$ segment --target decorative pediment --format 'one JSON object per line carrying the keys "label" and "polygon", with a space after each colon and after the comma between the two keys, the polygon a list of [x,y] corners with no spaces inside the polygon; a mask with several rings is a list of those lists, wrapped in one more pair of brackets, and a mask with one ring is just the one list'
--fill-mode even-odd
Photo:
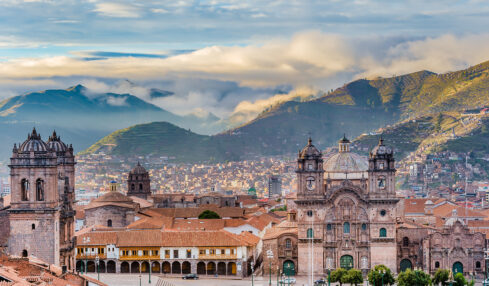
{"label": "decorative pediment", "polygon": [[340,196],[345,194],[349,194],[355,201],[359,201],[367,204],[367,200],[363,190],[357,186],[353,185],[349,180],[344,180],[341,185],[333,187],[332,189],[328,190],[327,194],[326,195],[326,200],[331,203],[335,201]]}

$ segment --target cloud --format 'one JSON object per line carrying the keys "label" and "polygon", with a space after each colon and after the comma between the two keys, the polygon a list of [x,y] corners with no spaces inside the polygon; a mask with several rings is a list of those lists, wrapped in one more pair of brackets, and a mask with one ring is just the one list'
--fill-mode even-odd
{"label": "cloud", "polygon": [[127,97],[118,97],[110,96],[108,97],[107,98],[107,102],[109,105],[116,106],[126,106],[127,104],[126,99],[127,101]]}
{"label": "cloud", "polygon": [[[438,73],[462,69],[489,60],[489,34],[455,35],[449,34],[437,37],[410,39],[395,37],[377,37],[353,38],[307,30],[288,38],[274,38],[243,46],[211,46],[191,51],[169,53],[167,57],[152,56],[164,53],[99,52],[75,51],[72,56],[8,59],[0,62],[0,84],[22,88],[33,85],[62,87],[63,77],[71,84],[78,78],[93,93],[101,92],[130,93],[165,109],[180,114],[185,114],[204,109],[220,117],[233,116],[237,121],[250,119],[265,108],[278,102],[293,99],[299,94],[314,94],[318,90],[330,90],[356,78],[398,75],[427,69]],[[151,87],[174,92],[171,96],[150,98]],[[94,60],[86,61],[83,56],[95,56]],[[312,90],[304,92],[304,85]]]}
{"label": "cloud", "polygon": [[95,7],[94,11],[104,16],[110,17],[123,18],[139,18],[140,14],[139,8],[126,4],[111,2],[102,2],[100,3],[96,3],[96,7]]}
{"label": "cloud", "polygon": [[288,93],[282,94],[276,94],[270,97],[256,100],[252,102],[247,100],[240,102],[235,108],[229,119],[230,123],[235,126],[253,119],[260,113],[265,110],[269,109],[278,104],[289,101],[303,101],[312,99],[322,94],[319,90],[309,87],[300,87],[293,90]]}

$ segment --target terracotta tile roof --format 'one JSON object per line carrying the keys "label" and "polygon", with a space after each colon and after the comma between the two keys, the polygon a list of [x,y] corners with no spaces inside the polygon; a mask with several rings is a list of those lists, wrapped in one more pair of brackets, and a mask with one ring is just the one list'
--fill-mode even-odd
{"label": "terracotta tile roof", "polygon": [[128,229],[169,229],[173,228],[173,218],[169,217],[162,217],[158,216],[160,217],[146,217],[138,220],[134,222],[127,226]]}
{"label": "terracotta tile roof", "polygon": [[162,234],[161,230],[130,230],[126,231],[121,231],[117,232],[117,247],[130,247],[137,246],[141,247],[160,246],[161,242],[161,234]]}
{"label": "terracotta tile roof", "polygon": [[276,238],[284,234],[298,235],[298,226],[296,221],[291,221],[285,220],[274,226],[268,229],[267,230],[263,238],[263,240],[275,239]]}
{"label": "terracotta tile roof", "polygon": [[139,207],[139,204],[135,203],[132,199],[123,194],[119,192],[115,192],[111,191],[113,192],[109,192],[102,196],[98,198],[91,201],[85,208],[85,210],[109,205],[127,208],[136,209]]}
{"label": "terracotta tile roof", "polygon": [[468,226],[471,228],[475,228],[480,227],[489,228],[489,221],[487,220],[468,220]]}
{"label": "terracotta tile roof", "polygon": [[90,231],[92,232],[85,233],[78,236],[77,237],[77,245],[84,246],[84,245],[89,246],[103,245],[112,244],[116,244],[117,240],[117,233],[119,232],[98,232]]}
{"label": "terracotta tile roof", "polygon": [[238,235],[239,239],[240,239],[249,245],[256,245],[260,242],[260,238],[257,236],[249,232],[245,231],[243,231]]}
{"label": "terracotta tile roof", "polygon": [[485,218],[485,216],[479,212],[471,209],[459,206],[454,206],[447,204],[445,204],[441,206],[434,209],[434,215],[439,217],[446,218],[451,217],[452,215],[453,210],[456,209],[457,211],[457,216],[460,217],[476,217]]}
{"label": "terracotta tile roof", "polygon": [[144,199],[134,196],[130,196],[129,198],[134,202],[139,204],[140,208],[142,209],[146,208],[150,208],[154,206],[152,203]]}
{"label": "terracotta tile roof", "polygon": [[214,205],[208,205],[204,207],[188,208],[154,208],[144,211],[143,213],[154,216],[165,216],[177,218],[197,218],[203,211],[207,210],[211,210],[217,213],[223,218],[228,217],[235,218],[239,218],[244,217],[244,213],[245,209],[237,207],[217,207]]}
{"label": "terracotta tile roof", "polygon": [[404,202],[404,211],[405,215],[412,214],[417,214],[421,213],[424,214],[424,212],[425,202],[429,200],[427,199],[422,199],[417,198],[413,199],[405,199]]}
{"label": "terracotta tile roof", "polygon": [[227,221],[227,219],[190,219],[188,220],[175,220],[173,227],[174,230],[192,230],[196,231],[201,230],[220,230],[224,228],[225,226],[225,221]]}
{"label": "terracotta tile roof", "polygon": [[236,235],[222,230],[220,231],[177,231],[173,232],[169,231],[162,232],[162,246],[173,247],[183,247],[187,246],[200,247],[208,247],[215,246],[213,247],[230,246],[242,246],[246,244]]}

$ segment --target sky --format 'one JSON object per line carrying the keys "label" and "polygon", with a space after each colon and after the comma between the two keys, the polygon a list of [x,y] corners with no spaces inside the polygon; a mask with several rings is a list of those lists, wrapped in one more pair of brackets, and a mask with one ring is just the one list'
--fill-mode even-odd
{"label": "sky", "polygon": [[[381,76],[386,77],[424,70],[440,73],[465,68],[489,59],[489,1],[419,0],[394,1],[390,0],[258,0],[215,0],[203,1],[181,0],[108,1],[100,0],[0,0],[0,99],[34,91],[56,88],[62,89],[80,83],[97,92],[130,92],[154,104],[178,114],[204,114],[210,112],[222,118],[233,118],[240,122],[251,119],[265,108],[282,101],[319,95],[324,91],[336,88],[354,79]],[[149,88],[158,88],[174,92],[172,96],[152,99],[148,97]]]}

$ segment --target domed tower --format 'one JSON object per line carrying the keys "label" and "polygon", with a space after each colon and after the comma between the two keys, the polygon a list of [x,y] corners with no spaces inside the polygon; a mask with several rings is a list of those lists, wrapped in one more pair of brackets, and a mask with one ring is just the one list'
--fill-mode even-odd
{"label": "domed tower", "polygon": [[395,187],[395,162],[392,148],[385,147],[383,138],[380,137],[378,145],[370,152],[369,159],[368,174],[369,180],[369,193],[371,198],[377,197],[382,198],[396,198]]}
{"label": "domed tower", "polygon": [[396,257],[397,253],[396,246],[396,230],[397,204],[399,201],[396,196],[395,187],[395,163],[393,151],[392,149],[384,145],[384,141],[381,136],[377,146],[373,148],[369,155],[368,183],[369,213],[371,241],[370,240],[371,252],[371,265],[384,264],[392,270],[396,269],[396,261],[388,257]]}
{"label": "domed tower", "polygon": [[139,161],[137,165],[133,170],[129,172],[127,181],[128,185],[128,189],[127,196],[135,196],[140,198],[147,199],[151,194],[150,183],[150,179],[149,174],[145,168],[141,166]]}
{"label": "domed tower", "polygon": [[298,189],[297,199],[308,199],[320,197],[323,195],[323,161],[321,152],[312,144],[312,139],[309,137],[308,144],[299,153],[298,159],[297,163],[298,163],[296,172],[298,177]]}
{"label": "domed tower", "polygon": [[74,212],[75,196],[74,186],[75,178],[75,164],[76,164],[72,145],[67,146],[56,133],[54,130],[53,133],[49,138],[47,144],[51,151],[55,152],[57,160],[58,180],[58,189],[60,200],[60,226],[59,230],[60,234],[60,247],[61,265],[72,265],[74,261],[73,254],[73,250],[75,226],[74,220],[75,210]]}
{"label": "domed tower", "polygon": [[32,133],[28,134],[27,140],[18,147],[14,145],[13,152],[10,162],[11,196],[11,207],[9,211],[10,231],[8,246],[9,254],[23,256],[33,255],[49,263],[60,265],[60,242],[59,238],[60,218],[59,206],[60,196],[58,190],[58,167],[56,153],[52,151],[34,128]]}

